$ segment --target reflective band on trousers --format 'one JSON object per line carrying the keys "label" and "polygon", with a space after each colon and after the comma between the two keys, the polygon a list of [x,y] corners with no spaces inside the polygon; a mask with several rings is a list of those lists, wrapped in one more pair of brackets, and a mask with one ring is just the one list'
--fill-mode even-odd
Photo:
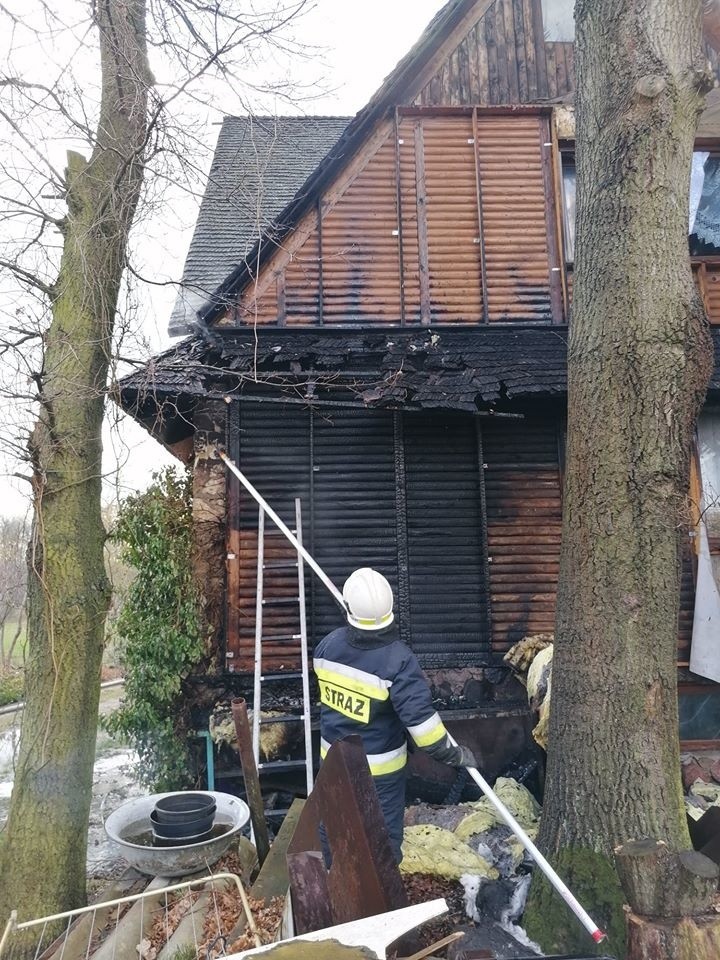
{"label": "reflective band on trousers", "polygon": [[[407,762],[407,748],[404,744],[400,748],[381,754],[368,754],[367,757],[372,776],[377,777],[394,773],[404,768]],[[331,745],[328,741],[322,738],[320,753],[321,759],[325,759]]]}
{"label": "reflective band on trousers", "polygon": [[389,689],[392,685],[392,681],[384,680],[372,674],[338,662],[322,659],[314,659],[313,664],[314,670],[318,678],[340,686],[348,690],[364,695],[376,700],[383,701],[389,698]]}
{"label": "reflective band on trousers", "polygon": [[408,730],[416,744],[421,747],[428,747],[440,741],[443,737],[447,736],[447,732],[438,713],[434,713],[429,719],[418,725],[408,727]]}

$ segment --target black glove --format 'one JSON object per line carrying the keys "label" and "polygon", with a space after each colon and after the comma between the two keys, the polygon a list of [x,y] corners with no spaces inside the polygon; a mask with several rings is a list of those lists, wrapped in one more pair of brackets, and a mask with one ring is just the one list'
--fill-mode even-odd
{"label": "black glove", "polygon": [[458,745],[459,757],[458,761],[452,764],[453,766],[466,768],[469,767],[477,768],[477,762],[472,751],[467,747],[462,745]]}

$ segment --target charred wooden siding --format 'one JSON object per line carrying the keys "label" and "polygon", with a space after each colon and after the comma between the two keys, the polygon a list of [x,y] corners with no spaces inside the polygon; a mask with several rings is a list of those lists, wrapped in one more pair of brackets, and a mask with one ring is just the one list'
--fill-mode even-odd
{"label": "charred wooden siding", "polygon": [[560,552],[562,513],[558,426],[551,420],[529,419],[516,424],[491,423],[483,429],[486,478],[488,548],[491,560],[490,571],[493,652],[502,653],[514,643],[533,633],[553,633]]}
{"label": "charred wooden siding", "polygon": [[488,322],[564,322],[559,266],[557,213],[548,112],[540,111],[515,114],[461,110],[442,112],[399,112],[396,123],[387,127],[352,174],[321,197],[318,206],[238,300],[236,323],[305,326],[476,324]]}
{"label": "charred wooden siding", "polygon": [[702,294],[710,323],[714,325],[720,325],[720,263],[705,260],[694,263],[693,268],[698,285]]}
{"label": "charred wooden siding", "polygon": [[542,15],[541,0],[495,0],[423,88],[414,102],[420,106],[461,105],[475,104],[483,106],[525,104],[568,96],[574,91],[575,75],[572,43],[545,42]]}
{"label": "charred wooden siding", "polygon": [[483,247],[487,288],[487,314],[490,321],[552,321],[553,316],[562,316],[560,263],[551,169],[552,149],[549,122],[544,116],[501,116],[479,118],[477,133],[478,170],[481,198]]}
{"label": "charred wooden siding", "polygon": [[[340,585],[356,566],[371,565],[385,573],[396,591],[396,609],[401,634],[427,665],[457,665],[467,662],[486,662],[490,655],[483,474],[477,417],[459,414],[397,414],[344,409],[323,414],[272,404],[242,403],[242,411],[235,410],[231,449],[252,481],[257,483],[283,518],[292,519],[294,497],[303,501],[305,541],[328,574]],[[252,671],[254,646],[257,548],[257,507],[232,482],[229,540],[230,571],[227,624],[228,667],[233,671]],[[272,533],[267,537],[266,604],[264,609],[265,665],[272,670],[296,666],[297,584],[294,571],[273,569],[291,559],[289,549]],[[342,614],[324,589],[307,576],[309,633],[311,644],[342,622]]]}
{"label": "charred wooden siding", "polygon": [[[230,448],[247,474],[286,520],[293,520],[295,496],[303,500],[304,540],[327,573],[340,585],[354,568],[365,565],[380,569],[394,586],[399,631],[427,667],[498,664],[511,645],[531,633],[553,633],[559,568],[561,531],[561,424],[553,414],[518,420],[491,420],[458,413],[405,413],[344,409],[320,413],[284,405],[245,401],[234,406]],[[252,673],[255,629],[257,541],[257,507],[232,481],[230,491],[227,632],[228,669]],[[298,620],[296,572],[288,564],[294,559],[286,541],[269,526],[266,542],[264,629],[264,664],[269,670],[296,668]],[[309,638],[311,645],[342,622],[342,614],[325,589],[309,574],[306,579]],[[692,564],[688,558],[684,568],[678,654],[681,664],[688,660],[694,598]]]}

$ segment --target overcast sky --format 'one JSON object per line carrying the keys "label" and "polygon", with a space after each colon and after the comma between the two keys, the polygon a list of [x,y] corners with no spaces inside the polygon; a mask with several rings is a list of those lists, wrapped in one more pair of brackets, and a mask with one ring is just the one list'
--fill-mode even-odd
{"label": "overcast sky", "polygon": [[[301,112],[319,114],[351,115],[361,109],[398,61],[408,50],[433,16],[443,6],[443,0],[366,0],[361,4],[351,4],[343,0],[317,0],[313,10],[294,28],[298,40],[318,51],[310,59],[292,61],[291,80],[304,87],[319,81],[326,92],[294,108],[280,99],[276,104],[276,113]],[[109,478],[104,498],[110,500],[146,486],[153,470],[174,460],[138,426],[126,417],[120,429],[106,430],[106,473]],[[175,210],[144,225],[139,240],[144,270],[160,281],[179,281],[196,213],[196,203],[185,197],[181,211]],[[156,352],[169,346],[166,329],[175,294],[172,286],[161,286],[148,291],[144,314],[145,333]],[[0,480],[0,513],[7,515],[26,512],[26,484],[3,476]],[[208,168],[217,136],[219,116],[209,108],[197,118],[205,124],[207,149],[205,163]],[[267,100],[257,105],[258,112],[267,112],[268,104]],[[58,0],[61,7],[72,0]],[[121,469],[113,469],[118,461]]]}

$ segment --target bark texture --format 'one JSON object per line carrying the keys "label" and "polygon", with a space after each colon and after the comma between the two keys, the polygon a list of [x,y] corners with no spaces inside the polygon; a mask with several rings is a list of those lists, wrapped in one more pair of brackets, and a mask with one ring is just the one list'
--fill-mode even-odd
{"label": "bark texture", "polygon": [[[694,135],[709,76],[702,48],[700,0],[576,0],[578,222],[573,315],[569,353],[569,409],[567,466],[546,796],[540,841],[595,920],[611,932],[610,953],[624,956],[623,896],[612,860],[613,848],[634,837],[656,837],[676,850],[689,845],[680,780],[675,661],[680,594],[681,540],[687,527],[686,508],[693,431],[711,373],[712,350],[703,307],[692,278],[688,253],[689,187]],[[530,937],[559,952],[587,951],[587,935],[540,878],[535,883],[527,920]]]}
{"label": "bark texture", "polygon": [[98,0],[94,8],[101,49],[102,97],[95,146],[89,161],[74,152],[67,157],[67,205],[62,262],[53,295],[51,323],[46,336],[43,368],[37,379],[40,413],[29,442],[34,474],[34,522],[29,550],[27,702],[9,816],[0,851],[0,922],[17,906],[22,920],[77,907],[85,901],[86,841],[96,733],[101,661],[109,588],[103,561],[104,530],[100,510],[102,437],[101,432],[113,328],[128,239],[141,188],[151,74],[147,64],[145,30],[145,0]]}

